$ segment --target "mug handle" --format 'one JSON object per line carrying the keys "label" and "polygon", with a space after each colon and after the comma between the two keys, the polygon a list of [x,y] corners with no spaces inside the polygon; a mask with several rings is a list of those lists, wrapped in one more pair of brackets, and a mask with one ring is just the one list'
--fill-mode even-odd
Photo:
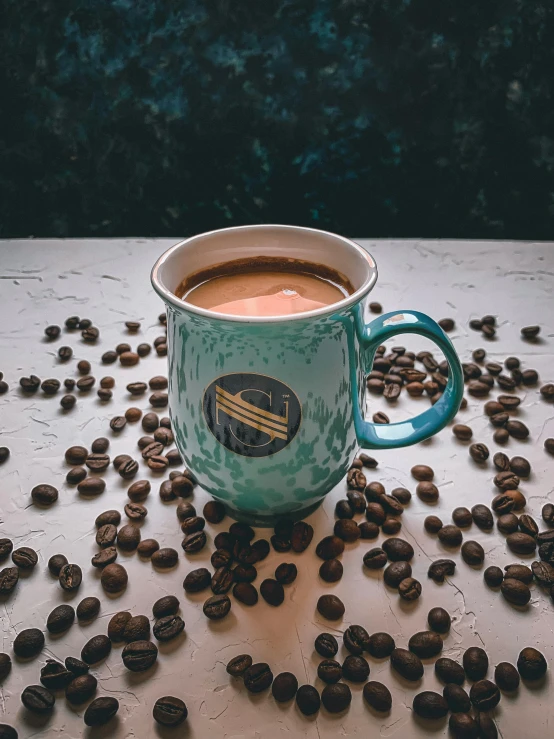
{"label": "mug handle", "polygon": [[[442,350],[449,365],[448,383],[440,399],[429,409],[409,420],[391,424],[375,424],[366,420],[360,407],[358,397],[354,397],[354,418],[357,440],[362,447],[370,449],[389,449],[411,445],[427,439],[442,429],[457,413],[463,397],[464,383],[461,363],[451,342],[439,325],[427,315],[416,311],[408,311],[388,313],[364,325],[361,309],[356,316],[356,326],[358,337],[366,363],[365,374],[369,373],[377,348],[387,340],[399,334],[411,333],[420,335],[431,340]],[[357,383],[352,383],[355,396]]]}

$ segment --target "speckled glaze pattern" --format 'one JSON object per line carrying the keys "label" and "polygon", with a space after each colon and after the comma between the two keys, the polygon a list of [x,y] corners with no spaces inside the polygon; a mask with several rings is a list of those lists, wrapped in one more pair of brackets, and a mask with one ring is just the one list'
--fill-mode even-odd
{"label": "speckled glaze pattern", "polygon": [[[442,428],[457,412],[463,389],[459,361],[449,341],[435,322],[422,314],[410,313],[385,315],[367,326],[363,325],[361,304],[357,303],[343,312],[302,321],[255,324],[207,318],[172,306],[168,307],[169,392],[173,426],[177,444],[187,464],[203,487],[226,504],[234,517],[266,526],[281,515],[302,516],[312,509],[344,477],[360,443],[367,448],[387,448],[407,445],[426,438]],[[234,454],[217,441],[207,426],[201,406],[205,388],[221,375],[241,372],[258,373],[271,376],[288,385],[298,397],[302,406],[302,421],[296,436],[284,449],[271,456],[252,458]],[[406,331],[423,334],[432,339],[445,351],[452,368],[448,388],[439,404],[414,419],[384,427],[363,420],[365,377],[378,345],[385,339]]]}

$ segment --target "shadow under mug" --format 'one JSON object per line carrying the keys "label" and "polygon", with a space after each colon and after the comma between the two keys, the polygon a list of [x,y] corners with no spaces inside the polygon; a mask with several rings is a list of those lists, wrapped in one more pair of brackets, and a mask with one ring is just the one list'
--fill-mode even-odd
{"label": "shadow under mug", "polygon": [[[178,450],[201,486],[225,504],[231,517],[268,527],[280,517],[304,518],[347,473],[359,446],[370,449],[386,449],[411,445],[430,437],[444,427],[457,412],[463,395],[463,373],[452,343],[435,321],[420,312],[401,310],[364,322],[364,301],[378,279],[374,259],[356,243],[337,235],[309,228],[280,225],[261,225],[228,228],[193,236],[167,250],[154,265],[151,277],[153,286],[167,306],[170,416]],[[177,297],[174,292],[187,274],[235,259],[262,256],[295,258],[326,265],[349,277],[355,292],[337,303],[300,314],[275,317],[232,316],[196,307]],[[374,424],[364,419],[366,382],[378,345],[401,333],[416,333],[433,341],[444,354],[449,366],[448,384],[436,404],[414,418],[393,424]]]}

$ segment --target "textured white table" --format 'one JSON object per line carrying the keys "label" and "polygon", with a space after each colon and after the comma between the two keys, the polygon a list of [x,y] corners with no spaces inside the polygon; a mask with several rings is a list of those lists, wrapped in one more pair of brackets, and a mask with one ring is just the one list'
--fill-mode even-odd
{"label": "textured white table", "polygon": [[[0,365],[11,391],[0,399],[0,444],[9,446],[13,455],[0,470],[0,535],[37,549],[40,559],[34,573],[21,579],[15,595],[1,603],[2,651],[11,652],[12,639],[25,627],[45,628],[48,612],[66,599],[75,605],[86,595],[97,595],[103,604],[99,618],[88,626],[75,625],[57,639],[47,635],[44,653],[28,663],[15,662],[11,674],[0,688],[0,720],[17,726],[20,737],[108,736],[120,739],[179,736],[235,739],[357,736],[405,737],[446,736],[447,724],[415,721],[410,707],[416,691],[442,689],[429,662],[419,687],[402,681],[392,672],[388,662],[371,660],[371,678],[384,682],[393,694],[393,711],[385,718],[373,715],[362,700],[361,686],[352,685],[353,701],[347,713],[334,717],[322,710],[317,718],[305,719],[293,705],[279,706],[268,692],[254,697],[224,672],[228,659],[244,651],[270,664],[275,674],[288,669],[321,689],[313,640],[322,630],[339,634],[350,624],[363,624],[369,632],[388,630],[404,648],[411,634],[425,628],[428,609],[443,605],[455,619],[445,643],[443,655],[458,658],[471,645],[485,646],[490,658],[489,678],[499,660],[515,661],[522,646],[538,646],[554,668],[553,605],[536,587],[526,611],[516,610],[483,584],[481,575],[423,531],[423,519],[432,511],[448,523],[454,506],[490,502],[494,494],[492,463],[481,469],[469,461],[466,444],[456,441],[448,428],[430,442],[407,449],[378,454],[379,469],[368,472],[368,480],[379,480],[389,489],[401,485],[415,490],[409,471],[414,462],[432,465],[441,493],[439,505],[431,509],[415,497],[404,513],[402,535],[415,544],[414,575],[423,583],[423,595],[415,604],[407,604],[362,566],[363,553],[378,542],[349,544],[344,554],[345,576],[334,586],[319,581],[315,542],[332,531],[334,503],[346,493],[340,485],[310,519],[315,529],[314,543],[304,555],[272,553],[259,567],[258,585],[282,561],[298,561],[299,573],[281,608],[274,609],[262,601],[251,610],[234,601],[231,615],[220,623],[207,622],[200,607],[207,594],[185,597],[181,582],[190,568],[209,565],[210,545],[192,560],[182,555],[176,569],[161,574],[135,555],[118,555],[129,571],[129,586],[121,597],[109,598],[101,589],[97,572],[88,563],[96,550],[94,517],[107,508],[124,509],[126,485],[111,468],[105,494],[85,502],[65,481],[64,449],[77,442],[87,446],[101,434],[111,438],[110,456],[127,451],[138,458],[136,443],[141,427],[129,425],[116,439],[108,428],[109,419],[134,404],[147,410],[147,397],[131,402],[124,385],[165,372],[165,361],[153,353],[134,368],[100,365],[100,354],[127,339],[124,320],[142,320],[142,331],[129,342],[151,341],[161,332],[156,320],[163,307],[148,283],[151,263],[173,240],[7,241],[0,243]],[[381,278],[372,296],[387,309],[418,309],[438,318],[452,316],[458,324],[451,336],[463,361],[469,361],[471,350],[482,345],[492,361],[515,355],[539,371],[543,383],[554,378],[553,329],[554,244],[480,242],[362,241],[376,258]],[[45,657],[78,656],[86,639],[105,631],[111,614],[122,609],[150,616],[153,601],[170,592],[180,597],[187,636],[161,647],[157,667],[145,675],[128,673],[122,665],[119,646],[93,673],[99,678],[99,693],[116,696],[121,703],[117,721],[98,731],[85,730],[81,709],[70,708],[61,694],[50,718],[27,720],[19,695],[26,685],[36,683]],[[527,511],[540,520],[541,506],[554,495],[553,462],[542,449],[544,438],[554,435],[553,407],[540,400],[537,387],[523,390],[519,416],[532,430],[528,442],[509,441],[508,454],[524,454],[532,463],[533,475],[520,486],[528,499]],[[89,358],[94,376],[114,375],[117,383],[112,402],[102,405],[93,390],[67,416],[61,413],[58,397],[21,397],[17,379],[32,372],[41,377],[76,377],[76,360]],[[495,714],[503,739],[537,738],[550,735],[554,713],[550,673],[542,689],[531,691],[522,685],[516,698],[503,697]],[[181,535],[172,504],[161,504],[155,481],[142,534],[180,550]],[[94,346],[85,345],[76,331],[51,344],[43,340],[43,327],[74,314],[90,318],[101,330],[101,340]],[[190,712],[187,723],[174,732],[155,727],[151,714],[155,699],[168,693],[184,698]],[[73,598],[66,597],[45,567],[50,555],[60,552],[83,567],[83,584]],[[463,534],[484,544],[487,565],[518,561],[497,532],[485,533],[473,526]],[[482,402],[471,399],[457,419],[472,426],[475,441],[487,442],[493,453],[492,429],[482,412]],[[325,592],[336,592],[347,606],[343,624],[328,624],[314,611],[318,596]],[[58,486],[61,499],[48,511],[30,506],[30,488],[44,481]],[[456,574],[440,587],[426,577],[430,560],[449,555],[458,562]],[[395,420],[412,415],[428,404],[403,395],[395,410],[370,397],[371,411],[382,408]],[[467,329],[468,320],[486,313],[497,314],[500,328],[493,342]],[[535,323],[543,325],[542,341],[531,345],[520,340],[519,327]],[[57,362],[56,349],[63,343],[74,347],[75,358],[65,366]],[[200,513],[207,496],[197,488],[193,500]],[[406,346],[418,350],[425,342],[406,336]],[[210,538],[231,523],[228,518],[220,526],[208,526]]]}

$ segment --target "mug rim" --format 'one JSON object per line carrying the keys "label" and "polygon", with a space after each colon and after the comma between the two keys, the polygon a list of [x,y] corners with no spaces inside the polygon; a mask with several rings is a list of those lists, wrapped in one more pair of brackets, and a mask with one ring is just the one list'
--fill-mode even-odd
{"label": "mug rim", "polygon": [[[266,324],[305,320],[326,316],[353,306],[365,297],[375,285],[378,274],[377,267],[372,255],[352,240],[329,231],[307,227],[283,224],[252,224],[241,226],[235,226],[222,229],[216,229],[191,236],[179,242],[168,249],[157,259],[151,271],[151,282],[154,289],[165,303],[169,304],[180,310],[199,315],[209,319],[234,323]],[[332,237],[345,246],[354,250],[367,261],[369,271],[369,275],[360,288],[344,299],[321,308],[295,314],[288,314],[280,316],[244,316],[221,313],[194,305],[180,298],[165,286],[160,278],[161,269],[169,257],[189,242],[198,238],[226,232],[262,229],[264,228],[281,229],[285,231],[298,231],[324,235]]]}

